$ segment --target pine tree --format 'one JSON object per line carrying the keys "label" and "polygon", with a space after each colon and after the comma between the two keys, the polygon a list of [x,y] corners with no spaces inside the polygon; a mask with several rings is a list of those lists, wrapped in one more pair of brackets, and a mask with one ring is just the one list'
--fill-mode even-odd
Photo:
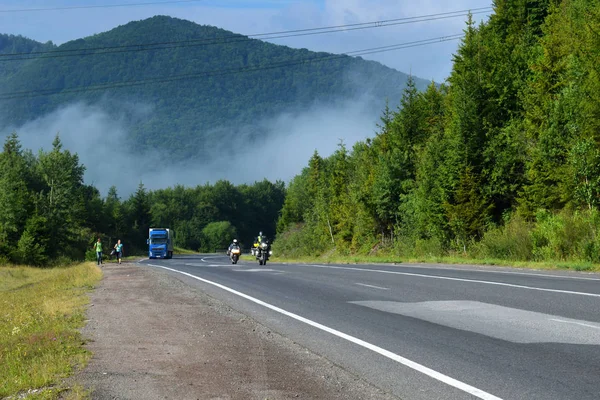
{"label": "pine tree", "polygon": [[73,256],[77,241],[82,240],[80,228],[84,222],[77,217],[82,215],[81,189],[83,185],[84,166],[79,164],[79,159],[77,155],[62,149],[62,143],[56,134],[51,152],[40,151],[38,169],[44,189],[38,194],[37,206],[39,215],[46,219],[48,226],[49,242],[52,243],[48,251],[49,258],[54,258],[59,255]]}
{"label": "pine tree", "polygon": [[28,167],[17,133],[12,133],[5,141],[3,151],[0,155],[0,189],[0,254],[15,259],[14,253],[15,245],[23,232],[26,220],[33,210],[33,199],[29,189],[30,183]]}

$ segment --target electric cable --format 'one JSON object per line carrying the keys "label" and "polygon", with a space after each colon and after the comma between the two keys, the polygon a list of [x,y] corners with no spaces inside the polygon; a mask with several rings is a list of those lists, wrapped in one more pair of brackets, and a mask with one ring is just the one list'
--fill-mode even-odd
{"label": "electric cable", "polygon": [[[491,11],[491,7],[476,8],[474,12],[466,10],[442,13],[369,22],[314,28],[255,34],[245,36],[238,34],[224,36],[220,38],[200,39],[128,45],[72,49],[62,49],[24,53],[10,53],[0,54],[0,61],[19,61],[35,59],[41,59],[110,54],[181,48],[250,41],[254,39],[270,40],[283,38],[340,32],[363,29],[367,29],[444,19],[466,15],[465,12],[471,12],[471,14],[479,14]],[[16,55],[16,58],[9,58]]]}
{"label": "electric cable", "polygon": [[115,82],[72,88],[62,88],[44,89],[25,91],[5,93],[0,94],[0,100],[5,100],[37,97],[61,94],[78,93],[92,91],[104,90],[152,84],[165,83],[182,80],[235,74],[261,71],[294,66],[316,62],[329,61],[344,58],[404,49],[460,39],[465,34],[461,33],[459,34],[451,35],[385,46],[376,47],[352,51],[341,54],[337,54],[318,57],[313,57],[295,61],[281,62],[269,64],[263,66],[236,68],[221,70],[204,71],[159,78],[152,78],[140,80]]}

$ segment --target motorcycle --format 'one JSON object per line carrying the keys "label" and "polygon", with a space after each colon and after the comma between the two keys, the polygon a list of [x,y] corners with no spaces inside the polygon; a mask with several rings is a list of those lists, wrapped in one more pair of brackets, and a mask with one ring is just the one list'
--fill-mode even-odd
{"label": "motorcycle", "polygon": [[266,242],[261,242],[259,246],[256,248],[255,252],[256,258],[258,261],[259,265],[266,265],[266,263],[272,253],[272,252],[269,248],[269,244]]}
{"label": "motorcycle", "polygon": [[234,246],[230,249],[229,254],[232,264],[237,264],[238,261],[241,253],[241,251],[240,247],[236,245],[237,246]]}

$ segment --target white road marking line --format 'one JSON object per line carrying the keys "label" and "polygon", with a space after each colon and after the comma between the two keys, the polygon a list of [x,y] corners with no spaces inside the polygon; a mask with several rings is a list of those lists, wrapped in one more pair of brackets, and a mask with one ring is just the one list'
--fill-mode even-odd
{"label": "white road marking line", "polygon": [[224,256],[220,256],[217,255],[213,256],[206,256],[202,258],[201,257],[201,261],[206,262],[210,262],[205,259],[223,258],[224,258]]}
{"label": "white road marking line", "polygon": [[568,323],[583,326],[598,329],[600,329],[600,326],[593,325],[579,322],[562,320],[558,319],[550,318],[550,320],[563,323]]}
{"label": "white road marking line", "polygon": [[223,285],[191,274],[174,269],[157,265],[147,264],[148,266],[160,268],[185,275],[208,284],[212,285],[265,307],[304,323],[370,350],[439,381],[463,391],[483,400],[503,400],[498,397],[429,368],[377,346],[357,338],[290,312],[238,291]]}
{"label": "white road marking line", "polygon": [[359,283],[354,283],[357,285],[363,286],[367,287],[372,288],[383,290],[389,290],[389,288],[376,286],[367,284]]}
{"label": "white road marking line", "polygon": [[270,269],[252,268],[248,269],[235,269],[232,271],[239,272],[274,272],[277,270]]}
{"label": "white road marking line", "polygon": [[425,278],[476,283],[510,287],[531,290],[543,291],[557,293],[570,294],[584,296],[595,297],[600,298],[600,294],[583,292],[544,288],[498,282],[460,278],[448,277],[442,276],[421,274],[404,272],[380,270],[360,268],[355,268],[335,266],[329,266],[313,264],[304,264],[306,265],[319,268],[340,269],[367,272],[374,272],[398,275],[412,276]]}
{"label": "white road marking line", "polygon": [[423,269],[444,270],[458,271],[469,272],[478,272],[502,274],[516,275],[520,275],[538,277],[546,277],[560,279],[573,279],[577,280],[600,281],[600,278],[592,278],[575,276],[557,275],[548,274],[540,273],[532,273],[512,271],[504,271],[490,270],[479,268],[468,269],[466,268],[438,267],[434,267],[418,265],[404,264],[396,264],[396,266],[407,268],[419,268]]}
{"label": "white road marking line", "polygon": [[220,267],[225,265],[217,264],[207,264],[191,263],[187,263],[183,265],[190,266],[207,267]]}

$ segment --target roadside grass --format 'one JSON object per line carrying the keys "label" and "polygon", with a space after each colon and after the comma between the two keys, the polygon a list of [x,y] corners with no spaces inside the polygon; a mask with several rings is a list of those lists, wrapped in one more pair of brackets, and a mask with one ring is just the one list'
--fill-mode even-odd
{"label": "roadside grass", "polygon": [[274,262],[299,263],[351,264],[368,264],[372,263],[377,264],[445,264],[479,266],[492,266],[514,268],[548,270],[569,270],[585,272],[600,272],[600,265],[587,262],[575,261],[510,261],[499,259],[487,258],[481,259],[464,257],[456,255],[452,256],[438,256],[412,257],[406,258],[390,255],[374,255],[370,256],[364,255],[342,256],[336,254],[318,257],[295,257],[291,258],[271,256],[270,261]]}
{"label": "roadside grass", "polygon": [[89,397],[81,387],[67,388],[61,381],[86,364],[91,354],[84,348],[84,342],[79,331],[85,322],[85,307],[89,301],[87,294],[103,276],[101,271],[92,261],[71,266],[44,269],[16,266],[0,266],[0,366],[0,398],[55,399],[59,398],[80,399]]}
{"label": "roadside grass", "polygon": [[174,254],[182,254],[180,255],[189,254],[198,254],[198,253],[192,250],[190,250],[174,246]]}

